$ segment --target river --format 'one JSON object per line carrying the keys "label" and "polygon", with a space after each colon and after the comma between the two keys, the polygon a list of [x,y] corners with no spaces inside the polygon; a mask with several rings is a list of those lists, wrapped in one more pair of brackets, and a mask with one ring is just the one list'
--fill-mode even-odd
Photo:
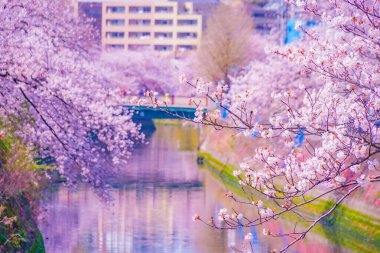
{"label": "river", "polygon": [[[276,243],[263,237],[260,229],[236,230],[214,230],[198,222],[192,222],[192,216],[197,213],[204,217],[215,215],[221,207],[232,205],[224,195],[227,188],[206,170],[199,169],[196,162],[196,152],[200,129],[175,125],[158,125],[156,131],[148,131],[148,143],[138,146],[119,178],[120,186],[112,190],[113,202],[103,203],[90,188],[84,185],[73,191],[58,185],[56,190],[49,193],[43,204],[45,209],[40,222],[40,228],[44,238],[47,253],[122,253],[126,252],[141,253],[217,253],[232,252],[233,247],[240,247],[245,233],[252,232],[255,253],[268,252],[273,248],[279,247],[282,242]],[[347,252],[321,236],[310,234],[304,242],[298,244],[291,252],[309,253],[336,252]]]}

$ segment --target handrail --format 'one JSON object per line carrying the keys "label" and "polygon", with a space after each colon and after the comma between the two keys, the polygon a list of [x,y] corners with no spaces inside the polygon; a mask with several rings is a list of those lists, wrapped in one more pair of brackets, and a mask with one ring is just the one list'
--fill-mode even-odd
{"label": "handrail", "polygon": [[[160,95],[155,97],[158,101],[163,101],[165,102],[165,106],[170,107],[182,107],[194,108],[198,107],[193,102],[191,97],[184,96],[164,95]],[[139,106],[139,100],[144,99],[149,101],[150,100],[145,97],[140,95],[126,94],[127,95],[122,94],[122,98],[125,98],[125,103],[122,104],[127,105],[132,105]],[[197,99],[202,107],[206,107],[206,109],[209,105],[209,103],[208,98],[197,98]],[[141,105],[142,106],[149,106],[149,102],[145,103],[147,104]]]}

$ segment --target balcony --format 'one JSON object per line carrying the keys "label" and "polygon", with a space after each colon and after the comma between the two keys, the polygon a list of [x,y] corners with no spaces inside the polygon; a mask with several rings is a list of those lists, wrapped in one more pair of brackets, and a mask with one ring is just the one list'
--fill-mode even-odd
{"label": "balcony", "polygon": [[106,35],[107,38],[123,38],[125,37],[125,33],[123,32],[107,32]]}
{"label": "balcony", "polygon": [[132,50],[135,51],[148,49],[151,46],[149,45],[134,44],[130,44],[129,46],[128,44],[128,50]]}
{"label": "balcony", "polygon": [[159,6],[155,7],[155,12],[158,13],[173,13],[174,11],[173,7],[167,6]]}
{"label": "balcony", "polygon": [[140,39],[149,39],[151,35],[150,32],[129,32],[129,38]]}
{"label": "balcony", "polygon": [[159,19],[155,20],[155,25],[166,26],[172,26],[173,24],[173,20],[162,19]]}
{"label": "balcony", "polygon": [[169,39],[173,37],[173,33],[171,32],[156,32],[154,36],[155,36],[156,39]]}
{"label": "balcony", "polygon": [[182,39],[193,39],[197,38],[197,33],[193,32],[178,32],[177,34],[177,38]]}
{"label": "balcony", "polygon": [[106,25],[109,26],[124,26],[125,24],[125,20],[123,19],[107,19],[106,21]]}
{"label": "balcony", "polygon": [[112,7],[107,7],[106,9],[107,13],[125,13],[125,7],[123,6],[110,6]]}
{"label": "balcony", "polygon": [[105,45],[106,49],[123,49],[125,48],[124,44],[107,44]]}
{"label": "balcony", "polygon": [[147,19],[130,19],[129,21],[129,25],[136,26],[149,26],[151,24],[151,20]]}
{"label": "balcony", "polygon": [[140,14],[147,13],[151,13],[151,7],[147,6],[132,6],[130,7],[129,8],[129,13],[142,13]]}
{"label": "balcony", "polygon": [[178,25],[181,26],[196,26],[198,24],[198,20],[188,19],[190,20],[186,19],[182,19],[184,20],[178,20]]}
{"label": "balcony", "polygon": [[178,51],[182,52],[187,51],[197,50],[196,49],[198,48],[194,45],[178,45],[177,47]]}
{"label": "balcony", "polygon": [[154,45],[154,50],[159,51],[171,51],[173,50],[173,46],[171,45]]}

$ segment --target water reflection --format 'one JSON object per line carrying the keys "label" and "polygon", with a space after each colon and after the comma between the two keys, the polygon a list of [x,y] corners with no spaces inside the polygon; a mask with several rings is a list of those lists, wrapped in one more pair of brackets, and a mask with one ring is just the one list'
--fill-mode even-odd
{"label": "water reflection", "polygon": [[[138,148],[119,178],[122,187],[113,190],[114,202],[110,205],[101,202],[89,188],[82,186],[75,192],[71,192],[60,186],[57,192],[53,192],[45,204],[47,211],[45,215],[45,222],[41,222],[41,230],[45,240],[45,245],[48,253],[79,253],[83,252],[100,253],[121,253],[126,252],[143,253],[163,253],[167,252],[200,253],[216,253],[231,252],[232,247],[241,245],[244,235],[249,230],[225,231],[219,231],[213,230],[201,224],[192,222],[191,217],[194,213],[199,213],[203,217],[215,215],[222,206],[229,205],[224,197],[225,187],[218,182],[206,171],[199,170],[196,164],[196,149],[198,137],[198,130],[193,128],[185,128],[178,126],[160,126],[151,136],[148,144]],[[336,252],[325,239],[317,237],[305,244],[299,244],[294,252]],[[272,245],[262,237],[261,232],[251,229],[254,239],[254,246],[255,252],[268,252],[279,245]]]}

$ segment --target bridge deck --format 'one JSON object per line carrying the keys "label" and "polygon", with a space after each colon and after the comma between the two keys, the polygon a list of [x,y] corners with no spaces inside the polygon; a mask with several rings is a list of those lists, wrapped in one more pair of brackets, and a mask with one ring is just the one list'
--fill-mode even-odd
{"label": "bridge deck", "polygon": [[126,105],[122,107],[134,112],[132,119],[138,120],[153,119],[167,119],[194,118],[195,116],[195,108],[177,107],[156,108],[130,105]]}
{"label": "bridge deck", "polygon": [[[165,105],[159,108],[155,108],[147,102],[143,105],[138,105],[140,100],[144,99],[148,101],[150,99],[143,97],[128,95],[122,96],[122,100],[121,102],[123,107],[129,110],[134,111],[133,119],[138,120],[161,119],[170,119],[191,118],[191,119],[195,117],[196,104],[189,97],[177,96],[157,96],[157,101],[165,101]],[[209,107],[209,102],[207,98],[196,98],[196,103],[201,106],[205,108]]]}

